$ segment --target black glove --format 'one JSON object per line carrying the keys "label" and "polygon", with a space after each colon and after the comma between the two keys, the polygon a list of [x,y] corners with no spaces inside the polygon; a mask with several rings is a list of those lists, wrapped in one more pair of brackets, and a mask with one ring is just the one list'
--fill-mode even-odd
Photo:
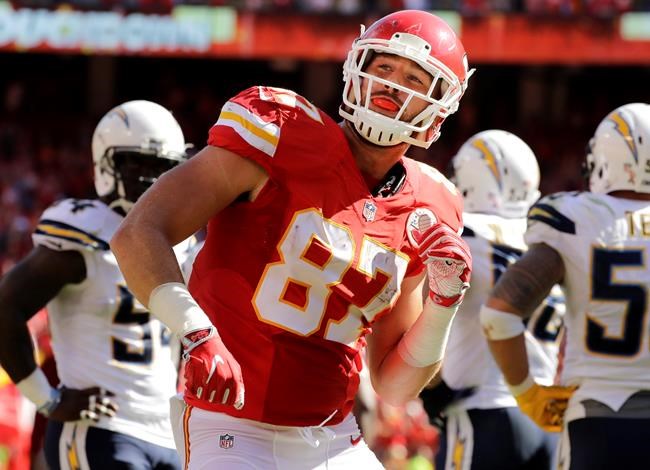
{"label": "black glove", "polygon": [[470,387],[459,389],[452,389],[443,381],[434,387],[423,389],[420,395],[425,410],[429,418],[430,423],[435,426],[442,429],[445,422],[444,411],[452,404],[462,399],[469,397],[475,393],[476,387]]}

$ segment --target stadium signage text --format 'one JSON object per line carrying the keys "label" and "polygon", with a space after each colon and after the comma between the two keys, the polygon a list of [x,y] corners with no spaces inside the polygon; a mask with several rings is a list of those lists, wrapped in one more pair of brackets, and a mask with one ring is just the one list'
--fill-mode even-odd
{"label": "stadium signage text", "polygon": [[236,16],[235,12],[225,28],[214,28],[220,24],[223,26],[223,15],[215,19],[215,15],[193,14],[190,7],[185,7],[173,12],[171,16],[136,13],[125,15],[115,12],[85,12],[69,10],[59,10],[55,11],[23,9],[13,10],[8,2],[0,2],[0,47],[12,46],[17,49],[28,50],[33,49],[78,50],[89,53],[98,52],[121,52],[128,53],[151,52],[206,53],[214,42],[225,42],[232,39],[234,35]]}

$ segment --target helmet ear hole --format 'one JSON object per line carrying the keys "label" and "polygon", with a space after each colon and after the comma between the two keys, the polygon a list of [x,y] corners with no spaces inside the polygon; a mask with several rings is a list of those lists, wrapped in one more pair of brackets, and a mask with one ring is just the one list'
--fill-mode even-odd
{"label": "helmet ear hole", "polygon": [[99,170],[101,174],[111,177],[115,177],[115,163],[113,159],[113,149],[109,148],[103,155],[100,161],[99,166]]}

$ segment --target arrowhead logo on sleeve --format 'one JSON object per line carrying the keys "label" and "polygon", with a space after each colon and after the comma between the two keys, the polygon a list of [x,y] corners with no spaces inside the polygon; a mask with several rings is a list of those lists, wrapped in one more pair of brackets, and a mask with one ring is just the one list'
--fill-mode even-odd
{"label": "arrowhead logo on sleeve", "polygon": [[419,246],[418,241],[414,235],[414,232],[423,232],[437,222],[437,219],[430,209],[421,207],[422,208],[416,208],[409,216],[406,223],[406,230],[408,238],[413,247],[417,248]]}

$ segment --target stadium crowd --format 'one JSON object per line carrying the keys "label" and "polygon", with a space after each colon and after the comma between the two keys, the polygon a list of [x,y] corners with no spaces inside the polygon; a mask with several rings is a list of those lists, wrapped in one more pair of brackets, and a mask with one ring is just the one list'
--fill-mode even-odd
{"label": "stadium crowd", "polygon": [[416,9],[460,12],[463,16],[484,16],[492,13],[509,14],[526,14],[534,16],[564,17],[587,16],[607,18],[629,11],[647,11],[650,7],[648,0],[12,0],[12,5],[16,8],[41,8],[54,9],[64,6],[71,6],[76,9],[85,10],[112,10],[129,12],[136,11],[147,13],[168,13],[177,5],[223,6],[231,7],[243,12],[255,12],[269,14],[291,13],[302,14],[356,15],[365,14],[379,14],[400,9]]}

